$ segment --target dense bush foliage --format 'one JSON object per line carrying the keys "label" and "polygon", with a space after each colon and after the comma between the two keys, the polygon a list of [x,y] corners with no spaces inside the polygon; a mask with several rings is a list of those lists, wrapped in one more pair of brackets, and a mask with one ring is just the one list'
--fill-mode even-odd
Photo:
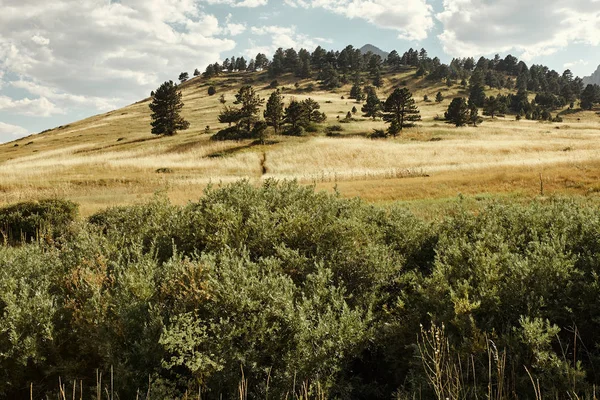
{"label": "dense bush foliage", "polygon": [[134,398],[139,390],[151,398],[178,398],[204,390],[203,398],[237,398],[243,370],[250,398],[290,398],[304,386],[314,394],[318,387],[326,398],[355,399],[426,398],[535,398],[531,379],[538,381],[544,398],[565,398],[590,394],[598,379],[600,312],[600,213],[594,208],[564,200],[526,206],[491,203],[474,214],[457,203],[448,217],[428,223],[397,207],[381,208],[323,193],[293,183],[266,181],[261,188],[242,182],[222,188],[209,188],[201,201],[179,208],[160,196],[149,204],[108,209],[70,228],[55,241],[0,248],[0,397],[9,398],[28,396],[31,381],[36,399],[56,390],[59,376],[65,382],[81,379],[89,395],[95,393],[96,369],[107,372],[113,367],[118,398]]}
{"label": "dense bush foliage", "polygon": [[0,209],[0,229],[2,233],[4,241],[12,243],[25,242],[45,238],[54,238],[59,234],[65,232],[69,224],[73,222],[77,216],[78,212],[78,207],[75,203],[65,200],[47,199],[45,200],[18,203]]}

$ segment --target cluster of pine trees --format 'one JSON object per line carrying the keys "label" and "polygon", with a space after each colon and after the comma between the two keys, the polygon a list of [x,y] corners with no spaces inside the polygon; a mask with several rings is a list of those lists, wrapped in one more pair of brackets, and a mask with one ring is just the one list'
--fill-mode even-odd
{"label": "cluster of pine trees", "polygon": [[[270,59],[262,52],[248,62],[244,57],[231,57],[207,66],[203,76],[210,78],[226,72],[267,70],[271,79],[290,72],[300,79],[316,78],[324,89],[332,90],[348,83],[353,83],[349,98],[365,103],[361,110],[365,116],[375,118],[381,117],[391,125],[385,134],[395,135],[404,127],[410,126],[421,118],[409,91],[398,89],[384,102],[379,99],[375,89],[384,86],[382,74],[416,69],[416,76],[434,82],[445,82],[449,87],[460,83],[469,96],[453,99],[445,115],[446,120],[459,126],[480,123],[479,109],[483,109],[483,114],[493,117],[510,113],[520,118],[560,122],[562,118],[555,112],[568,106],[573,109],[578,98],[582,109],[590,109],[600,102],[600,88],[597,84],[584,87],[582,79],[574,76],[570,70],[559,73],[541,65],[528,66],[510,54],[502,59],[498,54],[492,59],[482,57],[476,62],[474,58],[455,58],[448,64],[442,63],[438,57],[430,58],[425,48],[418,51],[411,48],[401,56],[394,49],[386,59],[371,52],[364,53],[350,45],[340,51],[325,50],[320,45],[312,53],[305,49],[279,48]],[[244,87],[236,97],[234,104],[242,107],[225,107],[219,118],[220,122],[229,123],[230,127],[219,132],[216,138],[263,138],[266,126],[272,126],[277,134],[283,125],[288,125],[285,133],[299,135],[314,122],[322,122],[326,116],[318,111],[318,104],[312,100],[308,103],[292,101],[286,109],[282,104],[281,94],[273,93],[262,122],[258,117],[258,109],[264,103],[251,87]],[[185,121],[158,123],[153,129],[153,133],[173,134],[177,129],[186,129]],[[486,96],[486,88],[514,90],[514,93]],[[404,99],[401,114],[397,105],[401,92]],[[175,110],[182,106],[180,99],[171,101]],[[183,71],[178,78],[183,83],[190,77]],[[439,91],[435,100],[440,104],[443,100],[443,95]],[[365,73],[372,83],[363,87]],[[161,114],[153,109],[154,115],[161,119]],[[174,91],[172,81],[169,89],[162,92]],[[194,76],[202,75],[196,68]],[[217,92],[211,85],[212,95]],[[376,136],[383,136],[378,130]]]}
{"label": "cluster of pine trees", "polygon": [[267,127],[272,127],[276,134],[282,133],[288,135],[299,136],[303,134],[306,129],[311,129],[313,124],[325,121],[326,115],[320,111],[320,104],[311,98],[301,101],[292,98],[286,107],[280,90],[273,91],[266,104],[266,108],[263,113],[264,120],[260,119],[259,111],[265,101],[256,92],[252,86],[246,85],[241,88],[236,95],[236,99],[231,107],[225,106],[219,116],[219,122],[230,124],[227,128],[219,131],[212,139],[219,140],[258,139],[264,143]]}

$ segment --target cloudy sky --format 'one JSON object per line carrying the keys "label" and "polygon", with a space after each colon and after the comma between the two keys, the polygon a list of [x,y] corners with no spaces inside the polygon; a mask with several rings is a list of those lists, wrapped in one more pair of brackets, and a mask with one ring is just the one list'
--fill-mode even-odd
{"label": "cloudy sky", "polygon": [[590,75],[600,63],[600,0],[371,0],[0,0],[0,143],[126,105],[146,96],[162,82],[169,79],[175,80],[180,72],[204,68],[207,64],[233,55],[251,58],[259,51],[270,55],[278,47],[304,47],[312,51],[318,45],[331,49],[341,49],[349,44],[359,47],[369,42],[387,51],[395,49],[401,53],[411,47],[426,49],[446,62],[456,56],[474,56],[512,53],[529,63],[544,64],[561,72],[568,67],[578,76]]}

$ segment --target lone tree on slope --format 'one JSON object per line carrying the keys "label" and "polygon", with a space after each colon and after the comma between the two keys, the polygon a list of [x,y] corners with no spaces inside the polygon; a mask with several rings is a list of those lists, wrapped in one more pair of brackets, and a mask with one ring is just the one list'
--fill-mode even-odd
{"label": "lone tree on slope", "polygon": [[275,133],[279,133],[280,127],[283,122],[284,113],[284,109],[283,98],[280,91],[278,90],[271,94],[267,102],[265,110],[263,114],[265,119],[268,126],[273,126]]}
{"label": "lone tree on slope", "polygon": [[384,112],[383,117],[384,121],[391,124],[390,129],[390,133],[395,136],[398,132],[403,130],[403,128],[414,126],[414,122],[421,120],[421,116],[410,91],[406,88],[397,88],[387,99],[384,105]]}
{"label": "lone tree on slope", "polygon": [[[445,119],[448,121],[446,122],[454,124],[458,127],[463,126],[469,123],[471,114],[470,111],[469,106],[464,98],[460,97],[458,98],[454,98],[450,104],[445,114]],[[475,108],[476,106],[472,101],[471,103]]]}
{"label": "lone tree on slope", "polygon": [[240,119],[238,123],[241,126],[245,126],[248,132],[252,129],[253,124],[258,121],[258,113],[260,108],[264,103],[264,99],[261,99],[252,86],[246,85],[239,89],[239,92],[235,95],[236,99],[232,104],[240,105],[239,112]]}
{"label": "lone tree on slope", "polygon": [[441,92],[440,91],[436,94],[436,98],[435,99],[437,103],[441,103],[444,99],[444,98]]}
{"label": "lone tree on slope", "polygon": [[381,102],[374,90],[369,92],[367,96],[366,102],[361,109],[365,117],[371,117],[375,119],[380,115],[381,107]]}
{"label": "lone tree on slope", "polygon": [[180,112],[184,105],[182,101],[182,95],[177,86],[171,80],[162,84],[155,92],[152,101],[149,106],[152,111],[151,134],[172,136],[176,134],[178,130],[185,130],[189,128],[190,123],[180,116]]}

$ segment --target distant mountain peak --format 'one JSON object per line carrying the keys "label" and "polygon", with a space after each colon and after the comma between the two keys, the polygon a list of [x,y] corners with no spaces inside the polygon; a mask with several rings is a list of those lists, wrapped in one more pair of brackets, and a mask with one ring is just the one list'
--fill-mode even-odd
{"label": "distant mountain peak", "polygon": [[362,54],[366,54],[367,52],[371,52],[380,56],[381,56],[382,59],[386,59],[389,54],[389,53],[384,51],[377,47],[371,44],[367,44],[360,48],[360,50]]}
{"label": "distant mountain peak", "polygon": [[583,83],[587,85],[588,84],[596,84],[600,85],[600,65],[599,65],[595,72],[590,76],[584,77],[583,79]]}

